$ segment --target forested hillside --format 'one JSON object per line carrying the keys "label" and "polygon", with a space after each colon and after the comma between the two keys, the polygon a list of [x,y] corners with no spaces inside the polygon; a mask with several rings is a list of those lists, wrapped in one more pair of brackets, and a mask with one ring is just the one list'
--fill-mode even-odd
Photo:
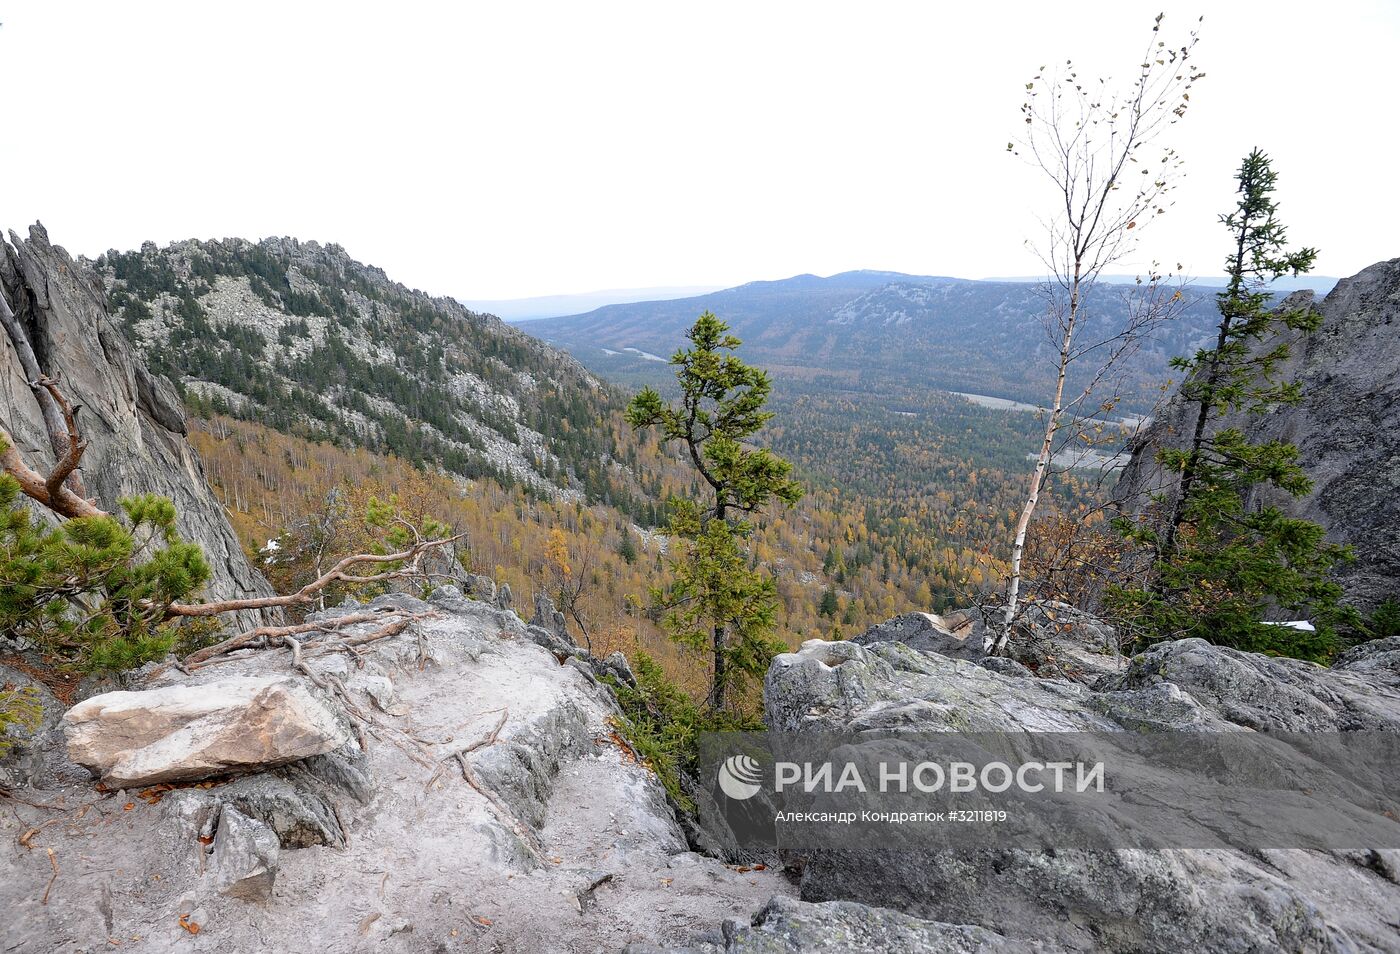
{"label": "forested hillside", "polygon": [[158,249],[149,243],[137,252],[109,252],[95,263],[108,281],[111,307],[157,371],[169,375],[196,414],[225,413],[309,438],[393,453],[415,462],[432,461],[463,477],[487,476],[541,493],[629,501],[633,493],[616,462],[620,440],[608,425],[618,397],[574,361],[495,319],[389,281],[382,271],[356,262],[337,246],[275,238],[256,243],[237,240],[186,241]]}

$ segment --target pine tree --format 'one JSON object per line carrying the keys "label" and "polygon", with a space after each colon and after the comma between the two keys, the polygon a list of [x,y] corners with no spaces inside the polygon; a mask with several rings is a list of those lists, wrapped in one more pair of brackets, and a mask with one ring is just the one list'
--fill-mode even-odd
{"label": "pine tree", "polygon": [[635,543],[630,529],[624,529],[618,549],[618,554],[621,559],[629,565],[635,564],[638,555]]}
{"label": "pine tree", "polygon": [[20,503],[20,484],[8,474],[0,474],[0,580],[0,631],[25,637],[79,668],[98,671],[120,671],[163,656],[174,646],[178,634],[165,617],[165,607],[198,591],[208,579],[211,571],[200,547],[181,540],[175,532],[175,506],[166,498],[146,496],[121,501],[125,521],[109,516],[78,517],[51,529],[37,524],[29,510]]}
{"label": "pine tree", "polygon": [[[1313,486],[1299,464],[1297,446],[1278,440],[1255,442],[1238,426],[1211,428],[1229,414],[1256,414],[1301,400],[1300,385],[1277,379],[1278,366],[1289,357],[1288,345],[1276,339],[1286,330],[1315,330],[1321,318],[1309,308],[1271,310],[1267,284],[1278,277],[1308,271],[1318,253],[1312,247],[1285,253],[1286,230],[1276,217],[1277,205],[1272,196],[1278,179],[1267,156],[1256,148],[1243,162],[1237,174],[1239,197],[1236,208],[1219,219],[1231,232],[1234,247],[1226,263],[1228,283],[1217,296],[1220,319],[1214,344],[1172,364],[1185,375],[1180,394],[1196,411],[1189,441],[1183,448],[1160,448],[1156,459],[1166,471],[1180,474],[1175,493],[1158,498],[1165,515],[1160,527],[1120,518],[1119,530],[1153,549],[1152,577],[1145,586],[1115,589],[1110,600],[1142,641],[1197,636],[1239,648],[1325,660],[1334,650],[1333,624],[1339,619],[1340,587],[1326,576],[1333,564],[1349,557],[1345,549],[1325,542],[1319,524],[1287,516],[1274,505],[1246,506],[1260,489],[1272,488],[1300,498]],[[1316,633],[1261,623],[1262,615],[1280,610],[1312,616]]]}
{"label": "pine tree", "polygon": [[840,611],[839,599],[833,584],[829,585],[823,593],[820,603],[818,611],[820,615],[830,618],[835,619]]}
{"label": "pine tree", "polygon": [[627,409],[627,422],[636,429],[656,427],[663,443],[680,440],[706,490],[703,502],[697,490],[689,500],[672,500],[668,532],[678,540],[674,583],[653,593],[654,601],[665,609],[664,623],[674,640],[711,655],[712,669],[708,705],[713,712],[726,708],[731,691],[764,672],[771,657],[785,647],[774,635],[778,602],[774,580],[751,567],[744,543],[754,529],[747,519],[775,501],[791,507],[802,497],[802,487],[790,477],[791,464],[766,450],[749,445],[748,441],[773,415],[764,409],[772,388],[767,373],[744,363],[733,352],[742,343],[717,316],[705,311],[686,334],[693,346],[678,351],[671,359],[681,391],[680,406],[667,405],[656,390],[648,386],[635,396]]}

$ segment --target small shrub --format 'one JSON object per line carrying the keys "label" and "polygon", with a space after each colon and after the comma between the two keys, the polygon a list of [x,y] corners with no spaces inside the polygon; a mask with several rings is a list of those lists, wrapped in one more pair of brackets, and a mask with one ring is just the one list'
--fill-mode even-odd
{"label": "small shrub", "polygon": [[685,811],[694,812],[695,806],[682,787],[682,776],[694,772],[698,759],[698,738],[703,732],[760,731],[765,727],[758,718],[729,710],[714,711],[698,704],[668,678],[658,663],[644,651],[638,650],[631,662],[638,686],[634,688],[608,677],[624,714],[616,726],[648,767],[654,772],[672,800]]}

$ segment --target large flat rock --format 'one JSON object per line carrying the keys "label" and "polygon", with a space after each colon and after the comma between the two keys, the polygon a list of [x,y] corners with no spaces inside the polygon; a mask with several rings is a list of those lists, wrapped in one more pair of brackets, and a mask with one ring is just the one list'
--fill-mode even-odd
{"label": "large flat rock", "polygon": [[108,785],[120,787],[197,779],[283,764],[332,751],[350,740],[350,732],[296,677],[248,676],[230,678],[197,686],[177,685],[151,690],[109,692],[91,698],[71,708],[62,720],[70,759],[102,775]]}

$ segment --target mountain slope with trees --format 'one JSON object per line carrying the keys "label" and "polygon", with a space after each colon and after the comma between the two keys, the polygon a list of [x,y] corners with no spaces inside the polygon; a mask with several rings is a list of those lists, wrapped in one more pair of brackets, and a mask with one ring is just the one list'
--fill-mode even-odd
{"label": "mountain slope with trees", "polygon": [[543,494],[615,499],[631,495],[616,459],[622,449],[607,425],[623,399],[570,358],[490,316],[474,313],[449,298],[436,298],[390,281],[381,270],[354,261],[338,246],[271,237],[255,243],[240,239],[178,242],[160,249],[150,242],[135,252],[108,252],[95,263],[107,285],[113,312],[146,354],[154,371],[169,375],[194,413],[226,413],[311,438],[392,453],[416,462],[435,462],[463,478],[489,477]]}

